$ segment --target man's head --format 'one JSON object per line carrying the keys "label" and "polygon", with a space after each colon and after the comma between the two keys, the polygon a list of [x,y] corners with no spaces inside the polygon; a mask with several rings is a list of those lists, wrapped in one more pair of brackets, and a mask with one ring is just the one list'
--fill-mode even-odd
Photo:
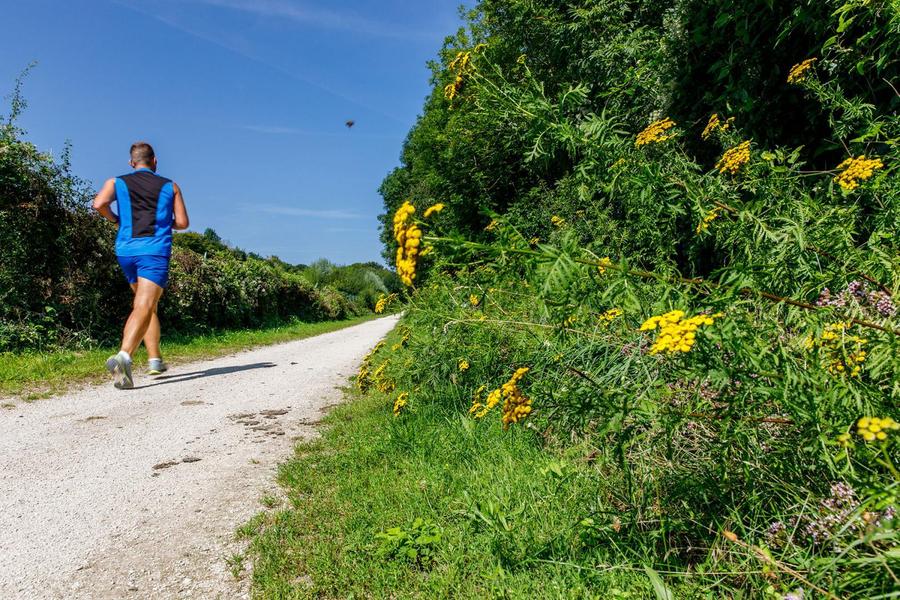
{"label": "man's head", "polygon": [[157,162],[154,150],[150,144],[146,142],[140,141],[132,144],[130,151],[130,164],[132,168],[148,168],[155,172],[157,167]]}

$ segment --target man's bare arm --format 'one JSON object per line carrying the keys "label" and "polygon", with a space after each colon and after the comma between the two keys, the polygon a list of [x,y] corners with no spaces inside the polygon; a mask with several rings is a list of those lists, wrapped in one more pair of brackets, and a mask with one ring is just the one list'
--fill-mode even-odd
{"label": "man's bare arm", "polygon": [[174,221],[173,225],[174,229],[181,230],[187,229],[189,226],[189,219],[180,187],[173,182],[174,196]]}
{"label": "man's bare arm", "polygon": [[101,215],[108,220],[114,223],[118,223],[119,219],[112,211],[110,207],[111,203],[116,199],[115,184],[115,179],[110,179],[105,182],[103,186],[96,196],[93,202],[93,208]]}

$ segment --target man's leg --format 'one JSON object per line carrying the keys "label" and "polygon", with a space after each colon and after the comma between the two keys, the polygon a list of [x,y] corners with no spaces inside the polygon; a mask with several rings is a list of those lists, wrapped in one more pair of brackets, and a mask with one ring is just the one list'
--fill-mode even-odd
{"label": "man's leg", "polygon": [[164,289],[146,278],[138,277],[134,297],[133,309],[126,323],[120,352],[107,360],[106,367],[114,377],[114,384],[117,389],[129,389],[133,387],[132,366],[132,355],[149,329],[157,303]]}
{"label": "man's leg", "polygon": [[[133,308],[125,326],[121,350],[131,356],[135,351],[144,337],[149,333],[155,336],[155,340],[151,338],[150,342],[156,346],[147,345],[149,354],[153,348],[159,356],[159,342],[160,334],[158,318],[156,314],[157,305],[164,289],[150,280],[139,277],[136,285]],[[155,331],[149,331],[155,318],[156,326]]]}
{"label": "man's leg", "polygon": [[[144,345],[147,350],[149,359],[161,359],[160,343],[161,337],[161,328],[158,316],[158,299],[153,308],[153,312],[150,323],[143,338]],[[131,286],[136,295],[138,284],[132,284]]]}

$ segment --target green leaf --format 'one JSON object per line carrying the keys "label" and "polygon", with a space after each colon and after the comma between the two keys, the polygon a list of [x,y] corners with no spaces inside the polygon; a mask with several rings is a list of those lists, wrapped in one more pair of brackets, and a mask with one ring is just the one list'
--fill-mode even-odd
{"label": "green leaf", "polygon": [[675,600],[674,594],[666,584],[658,573],[650,567],[644,566],[644,570],[651,582],[656,596],[658,600]]}

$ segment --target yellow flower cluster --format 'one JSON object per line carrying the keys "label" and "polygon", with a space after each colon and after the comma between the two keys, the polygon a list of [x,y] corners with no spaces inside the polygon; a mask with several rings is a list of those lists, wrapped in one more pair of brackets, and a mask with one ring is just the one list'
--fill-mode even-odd
{"label": "yellow flower cluster", "polygon": [[817,61],[817,58],[810,58],[792,66],[789,72],[787,79],[787,83],[798,83],[806,77],[813,64]]}
{"label": "yellow flower cluster", "polygon": [[462,359],[458,361],[458,370],[461,372],[465,372],[470,369],[470,364],[467,359]]}
{"label": "yellow flower cluster", "polygon": [[883,168],[883,163],[879,158],[867,159],[863,154],[856,158],[851,157],[842,162],[837,169],[843,169],[834,179],[844,190],[851,191],[859,187],[859,181],[867,180],[872,176],[875,170]]}
{"label": "yellow flower cluster", "polygon": [[697,226],[696,233],[699,234],[708,230],[710,223],[715,220],[719,215],[720,210],[721,212],[721,207],[716,207],[709,212],[702,220]]}
{"label": "yellow flower cluster", "polygon": [[599,263],[597,267],[598,272],[602,275],[607,272],[607,268],[611,266],[613,261],[608,257],[604,257],[599,259]]}
{"label": "yellow flower cluster", "polygon": [[469,297],[469,301],[472,306],[475,307],[479,306],[480,302],[480,300],[478,296],[472,293]]}
{"label": "yellow flower cluster", "polygon": [[371,383],[370,373],[371,365],[371,361],[375,354],[385,346],[385,342],[380,340],[364,358],[358,371],[357,378],[357,386],[360,391],[366,391]]}
{"label": "yellow flower cluster", "polygon": [[702,139],[706,140],[716,132],[723,132],[728,130],[734,120],[734,117],[729,118],[723,122],[717,113],[713,113],[710,117],[706,126],[701,135]]}
{"label": "yellow flower cluster", "polygon": [[665,118],[652,123],[641,132],[638,135],[635,142],[635,146],[638,147],[654,143],[660,143],[674,137],[675,133],[665,133],[677,124],[669,118]]}
{"label": "yellow flower cluster", "polygon": [[554,214],[551,218],[551,224],[555,227],[559,228],[564,226],[565,224],[565,219]]}
{"label": "yellow flower cluster", "polygon": [[728,172],[732,174],[736,174],[742,166],[748,163],[750,159],[750,147],[751,141],[748,140],[740,143],[738,146],[728,149],[716,165],[716,168],[722,173]]}
{"label": "yellow flower cluster", "polygon": [[396,264],[398,275],[405,285],[412,286],[416,275],[416,266],[422,235],[421,229],[414,223],[410,221],[415,212],[415,207],[407,200],[396,212],[393,221],[395,239],[398,245],[396,257]]}
{"label": "yellow flower cluster", "polygon": [[528,368],[520,368],[513,375],[510,380],[503,384],[500,389],[501,395],[504,399],[504,403],[502,411],[502,419],[504,430],[508,429],[510,425],[525,419],[532,411],[532,401],[524,395],[518,386],[519,381],[526,375],[529,370]]}
{"label": "yellow flower cluster", "polygon": [[893,418],[887,417],[883,418],[871,417],[862,417],[857,423],[857,432],[865,441],[870,442],[877,440],[881,441],[886,440],[888,436],[887,431],[893,431],[900,430],[900,423],[897,423]]}
{"label": "yellow flower cluster", "polygon": [[378,299],[374,308],[374,312],[377,314],[382,314],[391,303],[395,299],[397,298],[397,294],[392,294],[386,295],[382,294]]}
{"label": "yellow flower cluster", "polygon": [[669,354],[686,353],[690,351],[695,343],[696,332],[700,327],[713,324],[715,319],[722,317],[722,312],[711,315],[702,314],[685,319],[685,313],[680,310],[674,310],[662,315],[652,317],[644,322],[638,330],[643,331],[661,330],[650,351],[650,355],[665,352]]}
{"label": "yellow flower cluster", "polygon": [[427,208],[423,214],[423,218],[429,218],[432,214],[441,212],[445,206],[443,203],[437,203]]}
{"label": "yellow flower cluster", "polygon": [[532,401],[524,395],[518,385],[528,372],[530,368],[519,368],[505,384],[489,393],[484,403],[481,402],[481,394],[486,390],[486,386],[481,386],[476,392],[473,398],[473,403],[469,411],[475,418],[482,418],[503,400],[502,419],[504,430],[508,429],[510,425],[524,420],[532,411]]}
{"label": "yellow flower cluster", "polygon": [[449,65],[449,69],[456,72],[454,82],[447,85],[444,89],[444,94],[447,100],[452,101],[461,90],[464,84],[464,75],[471,67],[471,52],[458,52],[455,58]]}
{"label": "yellow flower cluster", "polygon": [[[852,322],[838,322],[827,325],[819,340],[818,345],[824,348],[829,358],[828,372],[832,374],[847,374],[851,377],[859,377],[863,365],[868,355],[864,348],[869,341],[854,335],[847,335],[846,330],[852,326]],[[806,345],[811,348],[817,344],[810,339]]]}
{"label": "yellow flower cluster", "polygon": [[392,411],[395,417],[398,417],[406,406],[408,405],[409,396],[409,392],[403,392],[398,395],[394,403]]}
{"label": "yellow flower cluster", "polygon": [[376,388],[382,393],[387,394],[391,393],[395,389],[395,384],[393,380],[385,376],[384,372],[390,361],[386,359],[382,364],[377,367],[375,371],[371,374],[370,379],[376,384]]}
{"label": "yellow flower cluster", "polygon": [[606,311],[600,315],[599,320],[603,323],[609,323],[623,314],[622,310],[618,308],[613,308]]}
{"label": "yellow flower cluster", "polygon": [[395,352],[401,349],[409,340],[411,333],[407,330],[404,334],[399,342],[395,344],[391,347],[391,352]]}

